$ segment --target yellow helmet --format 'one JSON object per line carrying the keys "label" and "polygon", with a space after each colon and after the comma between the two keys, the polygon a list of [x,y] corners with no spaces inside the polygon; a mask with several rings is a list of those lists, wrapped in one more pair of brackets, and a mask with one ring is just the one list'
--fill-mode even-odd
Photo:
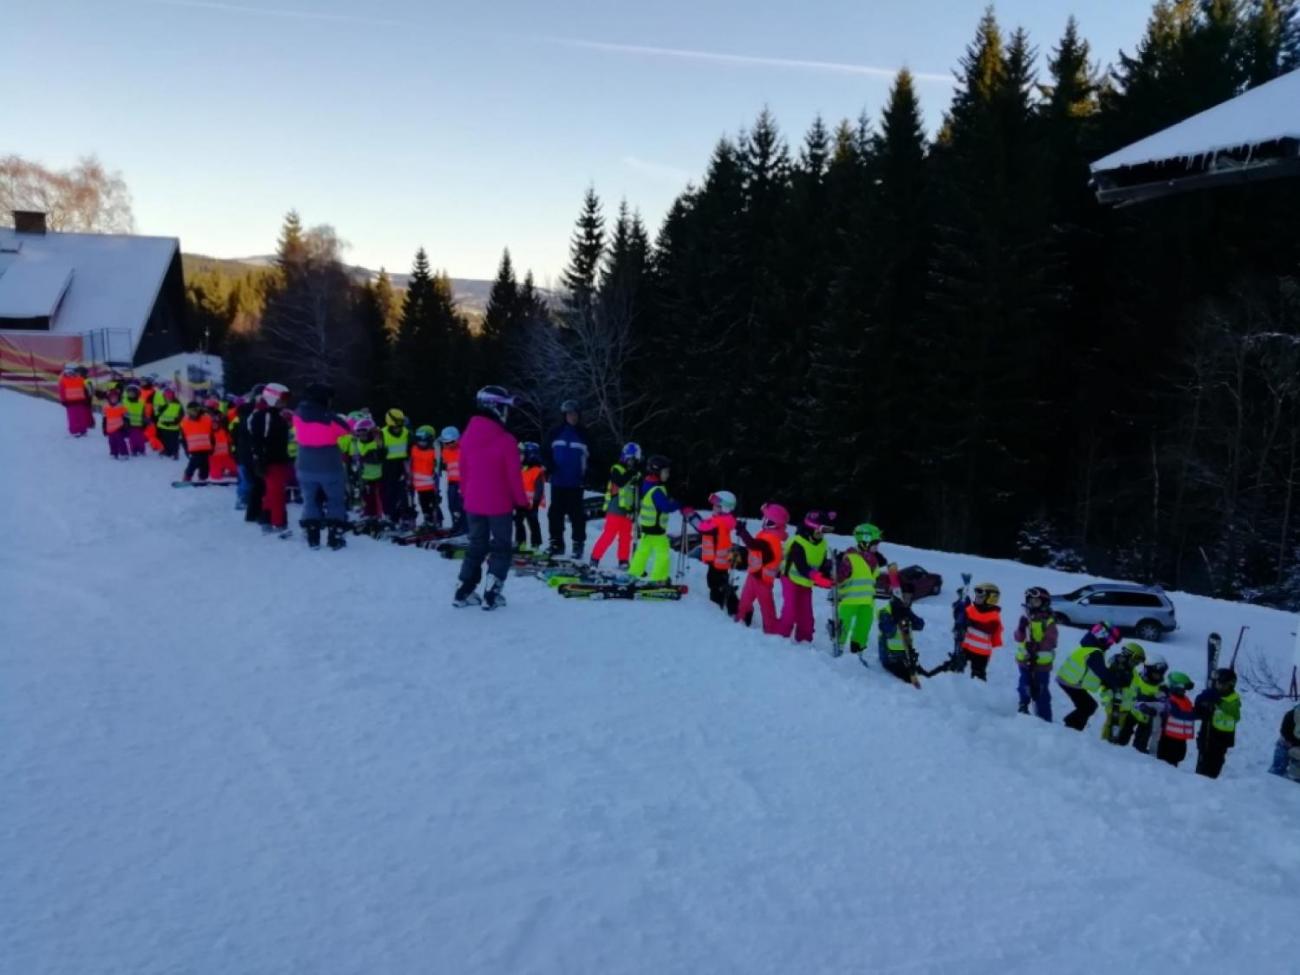
{"label": "yellow helmet", "polygon": [[1000,598],[1000,589],[996,584],[989,582],[982,582],[976,584],[973,588],[975,602],[987,605],[994,606],[998,605]]}
{"label": "yellow helmet", "polygon": [[394,426],[403,424],[406,419],[404,412],[396,408],[390,408],[385,415],[385,421],[387,425]]}

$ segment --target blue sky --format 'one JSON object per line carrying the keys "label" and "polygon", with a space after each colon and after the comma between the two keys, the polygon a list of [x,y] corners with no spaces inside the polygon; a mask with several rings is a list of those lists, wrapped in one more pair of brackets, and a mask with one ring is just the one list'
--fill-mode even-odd
{"label": "blue sky", "polygon": [[[985,6],[985,0],[697,0],[438,3],[402,0],[5,0],[4,98],[0,100],[0,154],[14,152],[60,168],[91,151],[124,174],[132,190],[140,232],[179,236],[188,251],[235,257],[271,250],[284,212],[295,206],[308,224],[331,223],[350,244],[349,261],[406,271],[418,245],[456,277],[491,277],[504,246],[542,281],[559,273],[583,190],[593,183],[611,214],[623,196],[653,227],[688,179],[699,176],[719,135],[737,131],[768,105],[793,143],[819,112],[831,123],[864,110],[878,116],[893,71],[904,64],[922,76],[920,90],[929,123],[935,126],[951,94],[950,76]],[[1056,41],[1072,9],[1101,62],[1136,43],[1150,10],[1146,0],[1003,0],[996,9],[1003,26],[1024,25],[1044,52]]]}

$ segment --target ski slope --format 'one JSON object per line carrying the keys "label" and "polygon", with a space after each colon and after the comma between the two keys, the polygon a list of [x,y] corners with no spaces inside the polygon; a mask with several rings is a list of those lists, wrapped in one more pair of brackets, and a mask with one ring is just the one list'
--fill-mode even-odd
{"label": "ski slope", "polygon": [[[1300,963],[1300,787],[1264,774],[1284,705],[1247,696],[1245,720],[1223,778],[1212,782],[1135,753],[1071,731],[1016,714],[1015,667],[1007,648],[996,654],[987,686],[946,674],[915,690],[873,669],[741,629],[695,593],[679,604],[565,602],[534,579],[511,578],[504,612],[451,609],[456,564],[430,553],[358,538],[339,554],[263,537],[234,514],[232,489],[171,490],[179,465],[155,458],[111,463],[102,438],[68,439],[57,406],[0,392],[0,590],[6,594],[0,650],[0,971],[7,973],[745,973],[881,972],[1062,973],[1150,971],[1292,973]],[[1202,682],[1204,633],[1250,624],[1247,642],[1289,667],[1293,616],[1175,594],[1182,628],[1161,652]],[[999,583],[1010,605],[1031,581],[1059,589],[1078,580],[1013,564],[887,546],[890,556],[943,572],[949,593],[917,605],[930,626],[917,643],[928,665],[947,654],[950,584],[963,569]]]}

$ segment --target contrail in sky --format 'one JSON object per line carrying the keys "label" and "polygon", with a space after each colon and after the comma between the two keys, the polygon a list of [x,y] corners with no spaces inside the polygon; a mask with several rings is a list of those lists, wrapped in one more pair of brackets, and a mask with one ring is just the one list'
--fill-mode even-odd
{"label": "contrail in sky", "polygon": [[261,7],[222,2],[218,0],[144,0],[144,2],[166,6],[207,10],[239,14],[317,21],[382,26],[403,26],[403,22],[395,19],[305,10]]}

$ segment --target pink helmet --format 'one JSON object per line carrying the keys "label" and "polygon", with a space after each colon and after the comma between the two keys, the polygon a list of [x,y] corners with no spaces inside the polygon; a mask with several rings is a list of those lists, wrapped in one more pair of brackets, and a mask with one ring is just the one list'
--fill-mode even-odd
{"label": "pink helmet", "polygon": [[764,503],[760,510],[764,522],[779,530],[784,530],[789,522],[789,514],[786,508],[778,503]]}
{"label": "pink helmet", "polygon": [[821,532],[827,531],[831,529],[836,516],[836,512],[823,512],[819,510],[812,510],[806,515],[803,523],[805,527],[811,530]]}

